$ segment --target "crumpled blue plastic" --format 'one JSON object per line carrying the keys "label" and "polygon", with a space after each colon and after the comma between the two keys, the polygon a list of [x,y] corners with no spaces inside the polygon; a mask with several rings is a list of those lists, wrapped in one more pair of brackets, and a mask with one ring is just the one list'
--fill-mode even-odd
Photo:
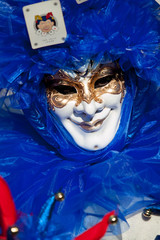
{"label": "crumpled blue plastic", "polygon": [[[126,136],[125,140],[122,145],[112,150],[108,150],[105,156],[101,153],[97,159],[94,151],[92,154],[92,160],[87,161],[83,159],[83,154],[81,154],[81,162],[68,158],[53,150],[53,147],[45,142],[26,121],[24,116],[5,112],[2,113],[1,122],[1,132],[0,130],[1,140],[0,148],[1,150],[1,170],[0,174],[5,177],[11,188],[16,204],[17,208],[24,212],[33,214],[38,219],[42,206],[50,196],[59,191],[65,192],[65,202],[55,204],[52,217],[48,224],[48,229],[43,236],[38,236],[44,239],[63,239],[61,238],[71,239],[75,236],[100,220],[106,212],[117,209],[125,216],[147,206],[160,201],[160,193],[159,178],[160,174],[159,161],[159,135],[160,131],[159,122],[159,107],[157,107],[157,102],[151,101],[154,93],[154,100],[159,98],[159,92],[152,86],[142,94],[150,93],[150,97],[146,103],[148,111],[141,116],[136,108],[143,110],[139,104],[139,98],[136,98],[133,107],[134,118],[139,122],[131,136]],[[36,223],[34,223],[30,230],[26,227],[35,240],[35,229]],[[126,231],[127,225],[122,220],[121,228]],[[21,238],[25,238],[26,235]]]}

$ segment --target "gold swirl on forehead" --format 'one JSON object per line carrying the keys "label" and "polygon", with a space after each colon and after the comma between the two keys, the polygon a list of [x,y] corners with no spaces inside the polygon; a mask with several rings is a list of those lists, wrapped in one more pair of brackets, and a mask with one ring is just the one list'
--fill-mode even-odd
{"label": "gold swirl on forehead", "polygon": [[[75,105],[77,106],[83,101],[89,104],[93,99],[100,104],[102,101],[101,96],[106,93],[115,94],[122,94],[121,98],[121,102],[124,96],[124,92],[125,88],[122,72],[118,66],[114,63],[110,63],[112,64],[100,65],[95,69],[91,71],[83,77],[81,72],[79,75],[76,71],[76,77],[74,78],[70,76],[67,72],[60,70],[54,75],[50,75],[45,77],[47,97],[50,106],[54,111],[54,107],[61,108],[67,105],[67,103],[71,101],[75,101]],[[56,90],[56,86],[68,86],[73,88],[77,91],[74,93],[64,94]],[[95,83],[99,80],[109,76],[113,77],[105,86],[95,88]],[[81,79],[85,79],[85,77],[88,81],[87,86],[88,91],[85,91],[85,87]]]}

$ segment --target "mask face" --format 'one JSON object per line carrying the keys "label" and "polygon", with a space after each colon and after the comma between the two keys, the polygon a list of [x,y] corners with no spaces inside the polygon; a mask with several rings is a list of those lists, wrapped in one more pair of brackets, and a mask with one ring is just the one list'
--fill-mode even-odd
{"label": "mask face", "polygon": [[63,125],[73,138],[77,145],[87,150],[97,150],[105,148],[113,139],[119,126],[120,118],[121,114],[122,100],[124,96],[124,82],[120,68],[118,67],[116,63],[112,63],[104,65],[100,65],[93,70],[89,70],[89,66],[86,71],[80,72],[75,71],[69,72],[60,70],[54,75],[47,75],[45,78],[46,88],[49,105],[61,121]]}

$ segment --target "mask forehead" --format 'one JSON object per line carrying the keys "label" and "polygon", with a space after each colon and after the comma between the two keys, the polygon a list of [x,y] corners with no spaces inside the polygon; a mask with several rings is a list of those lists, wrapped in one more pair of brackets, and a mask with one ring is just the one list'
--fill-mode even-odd
{"label": "mask forehead", "polygon": [[81,67],[76,70],[64,70],[63,72],[67,74],[71,79],[75,80],[79,80],[81,78],[87,77],[91,77],[93,75],[97,73],[105,68],[107,70],[105,71],[111,72],[120,70],[120,68],[117,62],[111,62],[104,64],[94,64],[94,62],[93,61],[89,61],[91,62],[87,63]]}

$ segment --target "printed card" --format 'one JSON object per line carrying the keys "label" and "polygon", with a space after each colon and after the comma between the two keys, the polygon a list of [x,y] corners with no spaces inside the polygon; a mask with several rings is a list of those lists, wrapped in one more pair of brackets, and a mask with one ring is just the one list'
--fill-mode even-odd
{"label": "printed card", "polygon": [[80,4],[87,1],[89,0],[76,0],[77,4]]}
{"label": "printed card", "polygon": [[35,49],[52,45],[64,43],[67,35],[65,24],[61,7],[59,0],[52,0],[48,1],[40,2],[39,3],[28,5],[23,7],[23,11],[26,24],[31,44],[32,48]]}
{"label": "printed card", "polygon": [[160,0],[155,0],[159,5],[160,5]]}

